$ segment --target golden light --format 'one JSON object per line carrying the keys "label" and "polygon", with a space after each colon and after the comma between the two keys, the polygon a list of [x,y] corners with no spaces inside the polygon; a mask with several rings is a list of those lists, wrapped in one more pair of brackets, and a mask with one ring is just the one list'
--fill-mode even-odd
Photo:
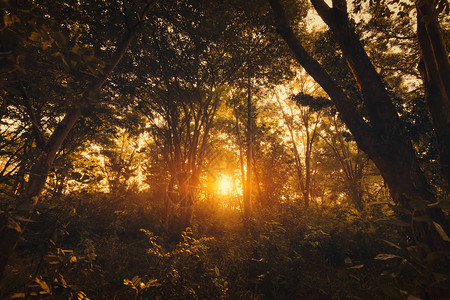
{"label": "golden light", "polygon": [[218,193],[225,196],[225,195],[229,195],[232,193],[233,189],[233,181],[232,181],[230,176],[226,175],[221,175],[219,180],[218,189]]}

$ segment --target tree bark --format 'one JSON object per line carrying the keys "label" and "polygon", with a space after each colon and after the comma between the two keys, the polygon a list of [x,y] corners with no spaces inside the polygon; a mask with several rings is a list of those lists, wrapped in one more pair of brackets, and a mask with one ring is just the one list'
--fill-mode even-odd
{"label": "tree bark", "polygon": [[186,230],[189,227],[191,227],[192,215],[193,215],[194,199],[195,195],[194,194],[196,185],[198,184],[198,178],[195,178],[193,174],[180,174],[179,179],[180,191],[180,195],[182,199],[180,205],[180,221],[179,233]]}
{"label": "tree bark", "polygon": [[422,60],[419,65],[419,69],[424,83],[425,95],[433,124],[436,134],[442,172],[444,176],[446,187],[447,197],[450,197],[450,103],[449,99],[450,93],[450,65],[448,55],[437,18],[436,13],[431,5],[426,1],[421,1],[416,3],[417,13],[417,35],[419,44],[421,51]]}
{"label": "tree bark", "polygon": [[247,171],[246,186],[244,198],[244,215],[247,219],[251,217],[252,211],[252,189],[253,163],[252,165],[253,157],[253,144],[252,137],[253,133],[252,128],[252,107],[251,80],[250,75],[248,75],[247,82]]}
{"label": "tree bark", "polygon": [[239,123],[238,112],[236,107],[234,104],[235,121],[235,125],[236,133],[237,143],[239,147],[239,158],[241,175],[243,198],[244,200],[245,198],[246,184],[245,170],[244,166],[243,153],[243,148],[240,135],[240,128]]}

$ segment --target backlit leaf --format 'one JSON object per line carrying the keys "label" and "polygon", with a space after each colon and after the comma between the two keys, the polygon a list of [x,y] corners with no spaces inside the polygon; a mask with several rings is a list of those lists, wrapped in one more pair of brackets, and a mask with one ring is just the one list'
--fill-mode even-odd
{"label": "backlit leaf", "polygon": [[360,264],[360,265],[353,266],[348,268],[349,269],[360,269],[364,267],[364,264]]}
{"label": "backlit leaf", "polygon": [[433,223],[437,231],[441,237],[444,241],[450,242],[450,238],[449,237],[442,227],[442,226],[437,223],[433,221]]}
{"label": "backlit leaf", "polygon": [[401,258],[401,257],[397,255],[384,253],[381,253],[377,255],[374,259],[379,260],[386,260],[394,258]]}

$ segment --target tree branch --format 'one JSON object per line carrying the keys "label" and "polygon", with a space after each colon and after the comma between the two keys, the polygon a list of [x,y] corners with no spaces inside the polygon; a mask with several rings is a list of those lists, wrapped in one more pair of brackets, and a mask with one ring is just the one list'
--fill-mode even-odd
{"label": "tree branch", "polygon": [[45,144],[46,144],[44,136],[42,132],[42,126],[41,126],[39,121],[34,113],[31,102],[25,89],[25,88],[21,82],[19,81],[17,85],[19,90],[23,97],[27,113],[28,116],[31,123],[32,131],[36,140],[36,143],[40,149],[45,149]]}
{"label": "tree branch", "polygon": [[[310,56],[304,48],[289,25],[284,11],[279,0],[268,0],[273,10],[278,33],[281,35],[293,52],[297,60],[303,67],[325,91],[335,105],[344,121],[351,130],[356,140],[361,142],[366,140],[368,136],[371,136],[371,130],[369,126],[363,119],[356,109],[356,108],[330,76],[315,59]],[[321,1],[318,5],[322,5],[322,9],[326,11],[331,10],[325,2]],[[362,148],[367,149],[364,145],[368,143],[360,143]]]}

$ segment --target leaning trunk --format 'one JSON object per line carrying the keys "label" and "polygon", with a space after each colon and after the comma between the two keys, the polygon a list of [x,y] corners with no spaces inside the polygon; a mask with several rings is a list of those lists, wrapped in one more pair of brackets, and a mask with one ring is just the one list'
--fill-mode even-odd
{"label": "leaning trunk", "polygon": [[81,108],[73,108],[66,116],[51,136],[46,151],[31,168],[29,180],[24,190],[20,195],[15,213],[18,215],[12,216],[3,215],[0,224],[0,242],[0,278],[2,278],[3,272],[8,262],[8,260],[30,218],[33,213],[39,197],[44,187],[49,171],[52,166],[55,159],[56,155],[65,139],[77,120],[81,117]]}
{"label": "leaning trunk", "polygon": [[[366,152],[370,158],[376,165],[388,186],[393,199],[400,207],[410,211],[409,217],[414,225],[414,234],[417,239],[437,248],[441,247],[442,241],[438,233],[434,230],[432,220],[438,223],[448,232],[448,226],[446,218],[441,209],[427,206],[437,201],[420,167],[411,142],[380,77],[373,66],[358,37],[351,26],[346,11],[346,2],[342,0],[334,0],[332,9],[322,0],[311,0],[320,17],[326,22],[338,43],[360,89],[369,122],[363,118],[342,90],[317,61],[308,54],[290,27],[279,0],[269,0],[274,12],[279,32],[293,51],[297,59],[305,69],[322,87],[330,97],[339,112],[342,119],[353,134],[359,148]],[[420,215],[428,217],[429,222],[416,222],[414,216]]]}

